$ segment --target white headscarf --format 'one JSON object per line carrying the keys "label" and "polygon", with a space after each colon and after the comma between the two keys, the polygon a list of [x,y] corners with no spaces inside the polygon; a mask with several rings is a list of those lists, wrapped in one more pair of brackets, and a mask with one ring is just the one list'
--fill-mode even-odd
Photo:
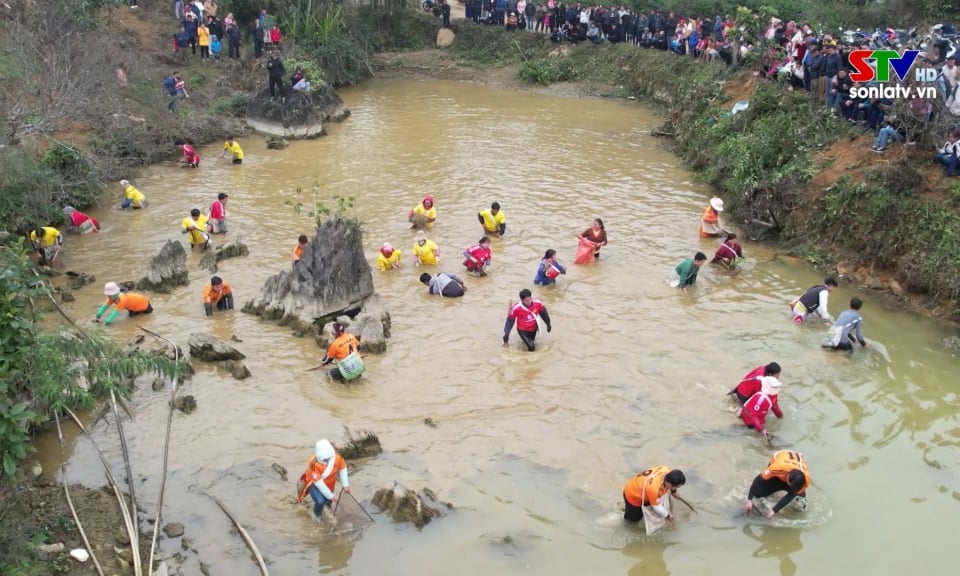
{"label": "white headscarf", "polygon": [[765,376],[761,378],[761,393],[768,396],[778,395],[781,385],[780,381],[774,377],[770,376]]}
{"label": "white headscarf", "polygon": [[334,469],[334,461],[336,454],[335,450],[331,443],[326,439],[320,439],[315,446],[315,452],[317,460],[325,465],[324,471],[320,480],[324,480],[330,476]]}

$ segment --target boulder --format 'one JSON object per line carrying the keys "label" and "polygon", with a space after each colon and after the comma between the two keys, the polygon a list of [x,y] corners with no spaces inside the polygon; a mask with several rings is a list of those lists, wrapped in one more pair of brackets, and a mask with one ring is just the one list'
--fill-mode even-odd
{"label": "boulder", "polygon": [[251,376],[251,373],[244,363],[238,360],[228,360],[223,363],[223,368],[235,378],[239,380],[245,379]]}
{"label": "boulder", "polygon": [[68,278],[67,287],[72,290],[77,290],[96,281],[96,277],[90,274],[73,272],[74,271],[67,271],[66,275]]}
{"label": "boulder", "polygon": [[344,432],[345,437],[344,442],[335,445],[336,452],[348,460],[373,457],[383,452],[382,447],[378,437],[374,432],[366,430],[353,431],[345,427]]}
{"label": "boulder", "polygon": [[441,28],[438,32],[436,38],[436,44],[437,48],[447,48],[453,45],[455,39],[455,35],[453,31],[449,29],[445,28]]}
{"label": "boulder", "polygon": [[182,524],[175,522],[165,524],[162,529],[165,535],[170,538],[176,538],[181,536],[185,533],[184,527]]}
{"label": "boulder", "polygon": [[247,246],[238,240],[234,242],[218,247],[213,251],[207,251],[202,258],[199,264],[199,268],[208,270],[211,274],[215,274],[218,270],[218,263],[223,260],[236,257],[249,256],[249,250]]}
{"label": "boulder", "polygon": [[62,288],[58,289],[58,290],[61,303],[71,303],[76,301],[76,299],[71,292],[67,291]]}
{"label": "boulder", "polygon": [[949,336],[942,339],[941,343],[944,347],[944,348],[953,353],[960,353],[960,337],[953,335],[954,336]]}
{"label": "boulder", "polygon": [[286,148],[289,146],[289,142],[285,138],[274,136],[268,136],[265,140],[266,145],[267,149],[272,149],[281,150]]}
{"label": "boulder", "polygon": [[900,283],[895,280],[889,280],[889,289],[892,294],[898,297],[903,297],[905,292]]}
{"label": "boulder", "polygon": [[325,135],[324,124],[328,122],[340,122],[351,114],[333,87],[325,84],[306,92],[289,91],[286,103],[280,99],[273,99],[266,89],[251,98],[246,108],[246,123],[256,131],[268,135],[288,139],[310,139]]}
{"label": "boulder", "polygon": [[191,395],[177,396],[174,401],[174,407],[182,412],[186,414],[190,414],[198,407],[195,398]]}
{"label": "boulder", "polygon": [[152,258],[147,269],[147,275],[137,282],[137,289],[166,293],[172,292],[174,288],[189,284],[187,265],[187,254],[180,241],[168,240],[157,255]]}
{"label": "boulder", "polygon": [[[291,327],[297,335],[322,335],[324,324],[344,315],[354,317],[351,332],[363,338],[369,337],[374,348],[384,351],[386,337],[389,333],[389,317],[379,299],[375,297],[372,273],[363,251],[360,227],[356,221],[331,218],[318,228],[314,237],[304,250],[301,261],[294,267],[268,278],[258,297],[244,304],[242,311],[267,320],[276,320],[282,325]],[[368,317],[375,320],[361,320],[365,325],[357,326],[358,315],[366,308]],[[366,331],[367,336],[357,332],[358,327]],[[376,327],[376,318],[382,324]]]}
{"label": "boulder", "polygon": [[371,502],[384,512],[396,522],[409,522],[419,529],[436,517],[442,516],[442,509],[452,509],[451,503],[439,503],[431,489],[425,489],[419,494],[395,482],[392,487],[377,489]]}
{"label": "boulder", "polygon": [[375,293],[365,301],[362,309],[349,325],[350,332],[360,339],[360,351],[376,354],[385,353],[389,336],[390,324],[390,317],[381,298]]}
{"label": "boulder", "polygon": [[190,335],[188,343],[190,351],[191,358],[211,362],[215,362],[231,360],[241,360],[245,358],[245,355],[226,343],[208,334],[199,333],[195,333]]}

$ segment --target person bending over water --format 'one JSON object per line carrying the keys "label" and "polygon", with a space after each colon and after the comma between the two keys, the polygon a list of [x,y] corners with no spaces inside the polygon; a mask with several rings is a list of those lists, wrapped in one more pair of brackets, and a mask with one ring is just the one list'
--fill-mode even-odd
{"label": "person bending over water", "polygon": [[724,204],[722,199],[715,197],[710,200],[708,207],[703,212],[699,228],[699,234],[701,238],[716,237],[725,233],[720,218],[720,214],[724,209]]}
{"label": "person bending over water", "polygon": [[766,417],[771,409],[778,418],[782,418],[783,414],[778,403],[778,396],[781,384],[777,378],[770,376],[763,376],[761,380],[761,389],[748,398],[738,414],[745,426],[755,430],[770,443],[770,436],[765,427]]}
{"label": "person bending over water", "polygon": [[465,259],[463,263],[468,272],[481,276],[485,276],[492,260],[492,252],[490,248],[490,241],[489,237],[485,236],[480,239],[478,243],[466,249],[463,253]]}
{"label": "person bending over water", "polygon": [[754,369],[744,376],[738,385],[727,393],[729,396],[735,396],[739,404],[743,405],[750,397],[761,390],[761,381],[764,376],[770,376],[775,378],[779,378],[781,373],[781,366],[776,362],[772,362],[766,365],[761,365]]}
{"label": "person bending over water", "polygon": [[679,282],[677,286],[685,293],[688,287],[693,286],[696,282],[700,268],[707,259],[706,255],[701,252],[697,252],[693,259],[685,259],[675,268],[675,272],[678,278]]}
{"label": "person bending over water", "polygon": [[829,313],[828,308],[828,303],[829,295],[838,285],[836,279],[829,277],[825,279],[824,284],[812,287],[806,291],[803,295],[789,303],[794,322],[801,325],[810,315],[817,314],[827,324],[833,323],[834,319]]}
{"label": "person bending over water", "polygon": [[539,330],[537,315],[542,318],[548,333],[552,330],[551,320],[547,310],[540,300],[534,299],[529,289],[522,289],[519,294],[520,302],[511,301],[508,306],[508,313],[504,328],[503,344],[505,348],[508,344],[510,332],[516,322],[518,336],[530,352],[535,351],[535,339]]}
{"label": "person bending over water", "polygon": [[655,514],[673,524],[674,519],[663,499],[666,494],[677,495],[678,489],[684,485],[686,481],[684,473],[678,469],[671,469],[665,466],[656,466],[637,475],[626,483],[623,490],[624,508],[624,521],[636,523],[643,519],[645,506]]}
{"label": "person bending over water", "polygon": [[863,302],[858,298],[853,298],[850,302],[850,308],[840,314],[823,342],[822,347],[836,350],[853,351],[853,343],[858,343],[864,348],[868,345],[863,336],[862,329],[863,320],[859,312]]}
{"label": "person bending over water", "polygon": [[556,251],[552,249],[548,249],[545,253],[543,258],[540,263],[534,280],[534,284],[544,286],[556,284],[556,278],[562,274],[566,275],[566,268],[556,260]]}
{"label": "person bending over water", "polygon": [[408,220],[411,224],[411,228],[431,228],[436,220],[437,216],[437,212],[434,203],[434,199],[432,195],[427,195],[422,200],[415,208],[408,213]]}
{"label": "person bending over water", "polygon": [[466,287],[462,280],[456,275],[442,272],[432,276],[425,272],[420,275],[419,281],[428,287],[428,292],[432,295],[438,295],[449,298],[458,297],[462,297],[465,293]]}
{"label": "person bending over water", "polygon": [[417,232],[413,249],[414,259],[415,266],[426,265],[436,265],[440,263],[440,249],[433,241],[428,239],[424,231],[421,230]]}
{"label": "person bending over water", "polygon": [[720,264],[728,266],[735,264],[738,258],[744,258],[742,248],[737,241],[737,235],[733,233],[728,233],[725,240],[718,248],[711,262],[713,264]]}
{"label": "person bending over water", "polygon": [[766,518],[771,518],[792,502],[799,510],[805,510],[807,505],[806,498],[806,491],[811,483],[811,479],[804,456],[798,452],[785,450],[775,453],[769,462],[767,468],[757,475],[750,486],[745,506],[745,511],[748,515],[753,509],[753,499],[758,498],[764,498],[781,491],[787,492],[766,514]]}
{"label": "person bending over water", "polygon": [[597,218],[593,220],[592,226],[584,231],[579,237],[591,242],[594,246],[594,250],[593,255],[595,259],[600,259],[600,249],[607,244],[607,236],[602,219]]}
{"label": "person bending over water", "polygon": [[378,253],[377,264],[379,271],[386,271],[392,269],[399,269],[401,266],[401,260],[402,252],[399,250],[394,248],[389,242],[385,242]]}

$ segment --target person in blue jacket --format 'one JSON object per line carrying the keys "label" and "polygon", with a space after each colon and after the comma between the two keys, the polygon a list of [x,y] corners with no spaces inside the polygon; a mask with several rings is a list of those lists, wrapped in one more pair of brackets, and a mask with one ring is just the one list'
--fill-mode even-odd
{"label": "person in blue jacket", "polygon": [[533,284],[545,286],[555,284],[558,276],[562,274],[566,275],[566,268],[556,260],[556,251],[553,249],[548,249],[545,253],[543,258],[540,263]]}

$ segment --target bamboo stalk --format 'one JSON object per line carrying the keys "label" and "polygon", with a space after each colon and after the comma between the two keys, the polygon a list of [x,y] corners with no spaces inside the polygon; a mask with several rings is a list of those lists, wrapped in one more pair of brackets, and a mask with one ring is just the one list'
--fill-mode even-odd
{"label": "bamboo stalk", "polygon": [[73,411],[64,407],[64,411],[68,414],[84,435],[90,441],[104,468],[108,481],[112,488],[120,506],[126,530],[130,540],[134,573],[134,576],[142,576],[142,561],[139,551],[139,544],[136,531],[133,527],[133,522],[125,499],[108,463],[104,455],[90,434]]}
{"label": "bamboo stalk", "polygon": [[55,420],[57,428],[58,440],[61,452],[61,471],[64,480],[63,485],[65,497],[73,519],[79,533],[86,549],[88,551],[99,576],[106,576],[96,556],[87,536],[71,498],[67,478],[65,455],[63,453],[63,436],[59,416],[55,411]]}
{"label": "bamboo stalk", "polygon": [[204,493],[215,502],[233,523],[241,537],[254,556],[257,562],[262,576],[270,576],[263,558],[249,534],[238,521],[234,516],[219,499],[206,492]]}
{"label": "bamboo stalk", "polygon": [[118,404],[115,392],[111,390],[111,405],[116,420],[116,424],[121,446],[121,450],[127,477],[127,483],[130,500],[130,504],[134,520],[134,528],[139,541],[139,514],[136,501],[135,491],[134,487],[135,483],[130,462],[129,453],[122,423],[117,405]]}
{"label": "bamboo stalk", "polygon": [[178,387],[178,378],[177,369],[180,359],[180,349],[168,339],[152,331],[141,326],[140,330],[174,347],[175,365],[171,388],[165,437],[162,475],[154,523],[154,530],[148,560],[148,575],[153,576],[153,562],[156,551],[163,501],[168,470],[168,463],[170,436],[174,411],[174,404]]}

